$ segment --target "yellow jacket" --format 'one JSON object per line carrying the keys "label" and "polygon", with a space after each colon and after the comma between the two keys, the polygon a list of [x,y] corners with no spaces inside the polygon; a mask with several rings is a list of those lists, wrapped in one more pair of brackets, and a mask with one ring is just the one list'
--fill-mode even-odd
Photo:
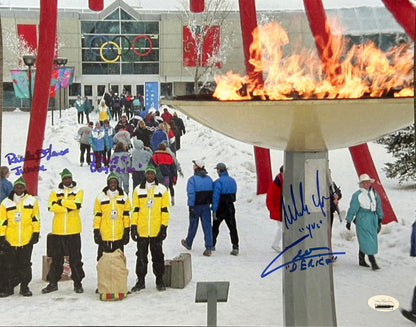
{"label": "yellow jacket", "polygon": [[54,213],[52,228],[52,234],[59,235],[66,235],[77,234],[81,232],[81,221],[79,213],[83,199],[83,190],[78,189],[74,181],[71,188],[65,188],[60,182],[58,189],[52,191],[49,198],[48,206],[48,210]]}
{"label": "yellow jacket", "polygon": [[[108,186],[96,197],[94,208],[94,215],[93,228],[100,230],[101,237],[103,241],[112,241],[121,240],[123,237],[124,229],[130,227],[130,213],[131,205],[128,197],[120,187],[118,190],[118,194],[113,197],[110,197],[108,192]],[[115,210],[115,214],[112,218],[112,211]]]}
{"label": "yellow jacket", "polygon": [[40,220],[38,203],[35,197],[27,193],[22,196],[18,202],[13,201],[14,194],[13,190],[8,198],[4,199],[0,206],[0,236],[6,236],[6,240],[13,246],[23,246],[28,244],[32,237],[33,232],[40,232]]}
{"label": "yellow jacket", "polygon": [[140,237],[156,237],[160,230],[161,225],[168,226],[169,216],[169,195],[166,187],[161,184],[153,184],[150,188],[146,188],[146,183],[145,181],[136,187],[133,193],[132,204],[133,202],[133,210],[131,222],[131,225],[137,225],[138,233]]}

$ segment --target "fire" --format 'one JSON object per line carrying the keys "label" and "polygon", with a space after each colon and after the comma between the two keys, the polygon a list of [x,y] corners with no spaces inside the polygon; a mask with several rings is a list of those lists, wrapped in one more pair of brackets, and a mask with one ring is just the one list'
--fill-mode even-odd
{"label": "fire", "polygon": [[249,62],[253,65],[255,74],[263,74],[264,83],[260,84],[255,76],[243,76],[230,72],[225,75],[215,77],[217,86],[213,96],[221,100],[247,100],[257,97],[264,100],[288,100],[296,98],[309,99],[330,99],[372,97],[380,97],[387,94],[397,97],[413,96],[413,52],[406,43],[394,47],[386,53],[377,48],[372,41],[359,45],[352,45],[348,51],[345,50],[348,41],[339,36],[332,36],[325,46],[320,58],[315,51],[302,50],[297,53],[284,57],[282,47],[289,43],[289,38],[285,30],[278,23],[274,22],[258,27],[253,33],[253,42],[250,47],[250,58]]}

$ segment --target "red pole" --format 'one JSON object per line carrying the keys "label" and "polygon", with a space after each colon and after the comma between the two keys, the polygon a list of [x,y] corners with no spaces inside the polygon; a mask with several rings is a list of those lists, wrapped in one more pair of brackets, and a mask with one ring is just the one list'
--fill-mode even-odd
{"label": "red pole", "polygon": [[[253,38],[252,34],[257,26],[255,0],[239,0],[240,21],[243,41],[244,56],[245,60],[246,74],[250,76],[250,80],[260,85],[264,84],[262,74],[263,73],[254,71],[254,66],[249,62],[250,56],[250,46],[253,42]],[[270,156],[270,150],[265,148],[254,146],[254,153],[256,166],[257,180],[257,194],[263,194],[267,192],[268,185],[273,178],[272,176],[272,172]]]}
{"label": "red pole", "polygon": [[191,12],[195,13],[199,13],[204,11],[204,0],[190,0],[190,8]]}
{"label": "red pole", "polygon": [[415,9],[409,0],[382,0],[386,7],[391,13],[399,24],[403,27],[406,33],[414,40],[415,30]]}
{"label": "red pole", "polygon": [[[382,206],[384,214],[383,224],[393,221],[397,221],[396,215],[395,215],[384,189],[381,183],[376,169],[370,153],[367,144],[362,144],[349,148],[358,176],[359,174],[366,173],[375,179],[374,188],[379,194],[382,200]],[[328,42],[330,39],[330,31],[328,26],[326,23],[326,17],[323,5],[321,0],[304,0],[304,4],[310,27],[315,39],[315,41],[320,57],[324,64],[328,57],[323,55],[323,47],[327,47],[329,45],[322,42],[320,40]]]}
{"label": "red pole", "polygon": [[99,11],[103,10],[104,5],[104,1],[102,0],[89,0],[89,8],[94,11]]}
{"label": "red pole", "polygon": [[56,37],[57,11],[57,0],[40,0],[39,46],[38,47],[38,53],[36,63],[36,71],[34,93],[31,110],[24,165],[23,170],[23,176],[25,179],[28,192],[36,196],[38,192],[38,175],[40,167],[40,151],[42,148],[47,115],[49,95],[49,86],[51,82],[52,69],[55,45]]}

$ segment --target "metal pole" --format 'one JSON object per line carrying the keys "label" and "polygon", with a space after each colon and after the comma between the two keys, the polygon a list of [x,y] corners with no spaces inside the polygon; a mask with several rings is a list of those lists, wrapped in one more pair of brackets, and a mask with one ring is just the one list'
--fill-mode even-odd
{"label": "metal pole", "polygon": [[31,111],[32,105],[32,93],[31,72],[31,67],[29,64],[28,68],[28,72],[29,86],[29,111]]}
{"label": "metal pole", "polygon": [[217,326],[217,290],[215,285],[208,285],[207,288],[207,326]]}

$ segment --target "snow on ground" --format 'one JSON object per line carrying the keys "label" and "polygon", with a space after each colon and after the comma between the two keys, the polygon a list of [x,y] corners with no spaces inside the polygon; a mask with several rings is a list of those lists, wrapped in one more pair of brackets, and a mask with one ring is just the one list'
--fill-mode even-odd
{"label": "snow on ground", "polygon": [[[33,295],[30,299],[19,296],[17,287],[14,295],[0,300],[3,310],[0,325],[108,325],[207,325],[207,304],[195,303],[196,282],[201,281],[230,281],[228,302],[217,305],[218,325],[239,326],[283,326],[282,274],[280,269],[265,278],[259,276],[276,255],[271,246],[275,232],[275,222],[270,220],[265,204],[265,195],[256,195],[256,176],[252,145],[242,143],[215,132],[180,114],[186,124],[187,134],[181,138],[182,148],[177,152],[185,176],[178,179],[175,198],[176,204],[172,206],[167,238],[164,243],[165,258],[170,259],[186,251],[179,242],[186,236],[188,224],[188,209],[186,205],[186,182],[192,173],[192,159],[202,158],[211,177],[216,179],[215,164],[222,160],[229,168],[229,174],[237,180],[238,190],[236,206],[238,228],[240,239],[240,256],[229,256],[231,248],[227,227],[222,223],[216,249],[211,257],[203,257],[203,234],[200,226],[192,250],[192,281],[183,289],[168,288],[164,293],[156,290],[150,264],[145,289],[117,302],[102,302],[94,292],[96,288],[96,246],[93,240],[92,224],[94,198],[105,185],[106,177],[104,173],[91,172],[89,166],[79,167],[79,147],[74,138],[79,126],[76,122],[76,110],[72,108],[62,111],[62,118],[55,112],[55,125],[51,127],[51,117],[49,112],[43,148],[51,146],[54,151],[69,150],[68,154],[41,161],[47,170],[40,173],[38,199],[41,212],[41,241],[33,248],[33,279],[30,285]],[[376,257],[381,268],[377,273],[358,266],[358,246],[354,230],[347,232],[344,225],[335,218],[332,239],[333,251],[346,251],[333,266],[336,308],[338,326],[411,326],[398,311],[382,312],[371,309],[367,303],[372,296],[381,294],[395,297],[403,308],[409,308],[414,284],[415,261],[409,257],[411,225],[415,219],[414,204],[416,188],[414,183],[399,184],[393,180],[387,180],[382,170],[385,162],[393,160],[381,145],[368,143],[382,181],[399,221],[383,227],[379,237],[379,252]],[[83,226],[82,237],[82,253],[86,277],[83,281],[84,294],[74,294],[72,281],[59,282],[59,291],[43,295],[40,290],[48,284],[42,280],[42,256],[46,254],[46,236],[51,230],[52,215],[47,211],[47,203],[50,192],[60,181],[59,172],[65,167],[72,171],[74,179],[84,191],[84,200],[81,212]],[[24,154],[30,114],[17,110],[3,113],[3,126],[1,164],[8,165],[6,154]],[[328,152],[333,180],[342,188],[343,196],[340,205],[341,210],[347,210],[351,195],[357,188],[357,177],[348,149],[340,149]],[[125,250],[129,272],[128,283],[129,289],[135,284],[135,244],[131,240]],[[271,154],[274,175],[283,162],[283,152],[273,150]],[[12,169],[11,182],[17,179]],[[20,164],[11,164],[9,169],[16,168]],[[95,121],[98,117],[93,113],[90,118]]]}

